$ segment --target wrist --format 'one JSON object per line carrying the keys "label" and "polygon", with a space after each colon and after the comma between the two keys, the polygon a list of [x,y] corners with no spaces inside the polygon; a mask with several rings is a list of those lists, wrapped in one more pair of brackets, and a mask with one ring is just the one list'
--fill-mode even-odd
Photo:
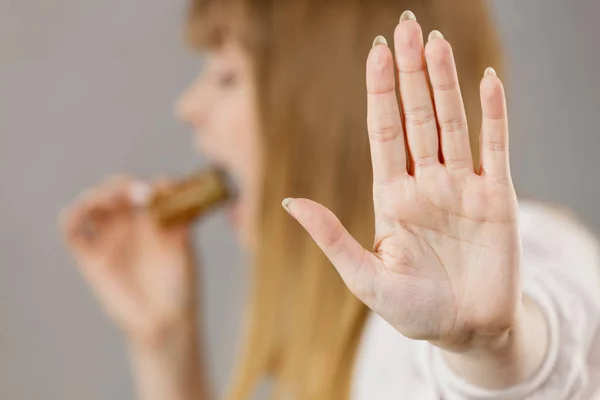
{"label": "wrist", "polygon": [[199,357],[199,351],[197,330],[194,321],[183,321],[176,325],[171,325],[159,331],[153,331],[152,335],[147,335],[130,337],[128,343],[131,355],[134,363],[138,363],[153,364],[167,368],[172,368],[178,363],[187,363]]}
{"label": "wrist", "polygon": [[141,351],[149,353],[156,352],[162,352],[176,345],[182,345],[186,342],[196,337],[198,332],[196,318],[190,312],[190,315],[177,318],[173,318],[159,322],[149,324],[143,329],[137,329],[124,332],[129,346],[137,351]]}
{"label": "wrist", "polygon": [[477,386],[493,389],[511,387],[523,382],[533,375],[540,367],[546,356],[549,340],[548,324],[541,308],[531,298],[525,297],[519,308],[514,325],[507,331],[494,336],[474,339],[472,345],[459,349],[443,349],[443,356],[451,370],[458,375]]}
{"label": "wrist", "polygon": [[173,324],[149,337],[130,337],[129,344],[130,356],[134,375],[138,388],[139,397],[145,400],[182,399],[204,399],[208,398],[209,387],[206,375],[201,361],[202,357],[197,326],[194,319],[190,319]]}

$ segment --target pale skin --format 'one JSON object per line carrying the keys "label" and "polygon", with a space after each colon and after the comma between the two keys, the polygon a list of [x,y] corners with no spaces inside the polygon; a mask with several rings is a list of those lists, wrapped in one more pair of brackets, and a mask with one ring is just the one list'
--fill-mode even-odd
{"label": "pale skin", "polygon": [[[452,371],[475,385],[489,388],[501,388],[516,385],[534,373],[544,359],[547,343],[546,322],[535,304],[522,296],[520,279],[521,256],[516,197],[510,174],[506,106],[502,83],[493,70],[488,70],[481,82],[483,121],[481,132],[481,170],[476,170],[472,165],[466,121],[450,44],[438,33],[432,33],[425,47],[419,23],[407,12],[394,32],[395,54],[400,73],[395,73],[393,52],[378,38],[367,59],[368,126],[373,164],[376,235],[372,252],[360,246],[327,208],[306,199],[287,199],[283,205],[325,252],[351,291],[402,334],[413,339],[427,340],[442,349]],[[196,399],[210,396],[200,357],[202,352],[197,343],[194,270],[188,227],[160,229],[132,199],[133,178],[117,177],[91,190],[65,211],[62,224],[66,241],[83,273],[105,309],[128,336],[139,395],[144,399]],[[200,146],[213,161],[229,169],[243,190],[239,228],[243,242],[251,248],[250,233],[260,174],[259,151],[248,157],[248,148],[259,148],[250,74],[239,47],[232,45],[213,57],[218,68],[193,85],[179,105],[179,115],[202,133]],[[237,87],[219,87],[223,71],[236,71]],[[229,146],[226,139],[235,133],[249,146]],[[85,221],[93,221],[94,231],[81,232]],[[400,108],[394,90],[398,83],[402,100]]]}
{"label": "pale skin", "polygon": [[[196,297],[193,260],[187,227],[178,227],[168,230],[161,229],[146,213],[133,202],[130,193],[137,183],[132,178],[121,176],[109,179],[97,188],[90,190],[64,212],[62,224],[67,242],[80,269],[107,313],[123,330],[127,337],[139,397],[145,400],[206,398],[209,390],[200,364],[196,320]],[[85,220],[92,221],[94,229],[91,233],[81,230]],[[166,184],[156,183],[160,187]]]}
{"label": "pale skin", "polygon": [[[195,270],[198,266],[193,257],[189,226],[180,226],[165,230],[155,224],[143,207],[139,192],[152,186],[160,190],[170,184],[164,179],[149,184],[128,176],[115,176],[84,192],[62,212],[60,224],[64,238],[78,266],[104,309],[125,334],[129,346],[138,397],[144,400],[176,400],[213,398],[202,354],[202,345],[198,341],[198,320]],[[246,248],[252,248],[252,209],[258,193],[257,185],[260,151],[254,149],[257,145],[253,90],[246,58],[235,44],[229,44],[211,57],[209,64],[200,76],[181,97],[176,109],[180,118],[194,127],[197,133],[195,142],[204,154],[236,178],[240,194],[238,235]],[[83,228],[89,220],[94,226],[93,236]]]}
{"label": "pale skin", "polygon": [[[394,34],[395,51],[399,73],[395,74],[392,51],[378,38],[367,60],[368,126],[373,163],[375,221],[376,231],[374,251],[367,251],[347,232],[336,217],[325,207],[306,199],[285,199],[284,205],[309,233],[326,254],[352,292],[405,336],[428,341],[446,350],[446,358],[457,374],[479,386],[497,388],[515,385],[530,376],[542,363],[546,349],[546,323],[536,305],[522,298],[520,279],[521,253],[516,197],[509,169],[508,128],[505,97],[501,81],[492,69],[487,70],[480,87],[483,118],[481,133],[481,167],[477,174],[473,166],[465,115],[450,44],[437,32],[432,33],[425,49],[420,25],[406,13]],[[400,111],[395,93],[397,77],[403,106]],[[406,136],[412,169],[407,168]]]}

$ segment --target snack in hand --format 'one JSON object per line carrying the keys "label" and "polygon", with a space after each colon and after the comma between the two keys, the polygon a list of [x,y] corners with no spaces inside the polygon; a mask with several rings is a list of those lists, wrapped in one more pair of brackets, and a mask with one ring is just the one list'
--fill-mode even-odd
{"label": "snack in hand", "polygon": [[167,227],[184,223],[188,223],[201,216],[228,200],[231,196],[225,175],[219,170],[215,168],[209,168],[198,172],[182,180],[166,190],[158,191],[152,194],[147,206],[150,213],[161,226]]}

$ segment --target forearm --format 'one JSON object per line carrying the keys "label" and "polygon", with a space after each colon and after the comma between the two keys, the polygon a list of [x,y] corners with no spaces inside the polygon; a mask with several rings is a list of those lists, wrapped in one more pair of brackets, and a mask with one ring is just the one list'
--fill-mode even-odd
{"label": "forearm", "polygon": [[513,329],[486,347],[458,352],[444,351],[444,357],[448,365],[455,374],[475,386],[490,389],[501,389],[515,386],[525,381],[537,372],[545,359],[548,347],[549,338],[547,322],[540,308],[532,300],[525,298],[519,317]]}
{"label": "forearm", "polygon": [[202,362],[203,356],[199,343],[196,324],[189,321],[173,329],[167,334],[157,340],[131,340],[130,347],[130,352],[133,372],[138,398],[142,400],[211,400],[208,378]]}

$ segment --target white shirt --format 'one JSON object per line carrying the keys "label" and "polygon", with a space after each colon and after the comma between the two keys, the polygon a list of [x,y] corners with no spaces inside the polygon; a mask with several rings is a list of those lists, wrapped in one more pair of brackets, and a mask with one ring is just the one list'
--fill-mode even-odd
{"label": "white shirt", "polygon": [[548,321],[550,338],[547,356],[541,368],[526,382],[516,387],[498,391],[481,389],[470,384],[454,374],[445,364],[438,349],[426,343],[405,338],[382,319],[374,314],[369,317],[359,350],[352,387],[352,400],[522,400],[591,400],[600,385],[600,248],[595,238],[577,222],[540,203],[522,202],[520,206],[520,223],[523,246],[523,259],[524,265],[523,290],[541,307]]}

